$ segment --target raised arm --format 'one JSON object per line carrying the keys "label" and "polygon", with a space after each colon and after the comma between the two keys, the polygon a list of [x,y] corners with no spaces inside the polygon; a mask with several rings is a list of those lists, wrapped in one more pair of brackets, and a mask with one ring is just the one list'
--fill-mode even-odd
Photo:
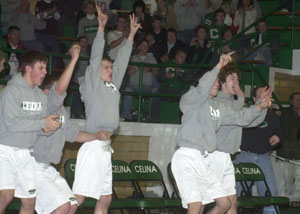
{"label": "raised arm", "polygon": [[112,80],[116,87],[119,89],[126,71],[131,54],[133,41],[134,41],[134,37],[137,31],[141,28],[141,24],[137,22],[137,20],[134,14],[130,14],[130,32],[127,41],[122,46],[118,52],[117,57],[113,65],[113,73]]}

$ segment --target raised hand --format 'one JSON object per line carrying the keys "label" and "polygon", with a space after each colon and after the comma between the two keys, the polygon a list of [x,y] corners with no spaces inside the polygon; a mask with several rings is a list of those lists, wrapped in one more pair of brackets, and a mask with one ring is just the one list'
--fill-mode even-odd
{"label": "raised hand", "polygon": [[271,107],[273,101],[274,101],[272,97],[266,97],[266,98],[262,100],[263,101],[256,106],[256,107],[258,111],[262,111],[263,109]]}
{"label": "raised hand", "polygon": [[265,99],[272,96],[272,87],[270,86],[268,87],[264,87],[264,88],[261,93],[259,98],[263,101]]}
{"label": "raised hand", "polygon": [[107,22],[108,18],[108,16],[102,12],[101,8],[98,6],[96,6],[97,11],[98,15],[98,25],[99,23],[98,31],[103,32],[104,32],[105,26]]}
{"label": "raised hand", "polygon": [[140,23],[138,23],[137,19],[134,14],[131,14],[130,17],[130,32],[128,38],[129,41],[133,41],[134,39],[134,37],[137,31],[142,28]]}
{"label": "raised hand", "polygon": [[223,54],[221,55],[218,63],[216,67],[217,67],[217,69],[221,70],[221,68],[222,68],[230,62],[232,61],[231,55],[235,53],[235,51],[234,51],[232,52],[231,52],[227,54]]}
{"label": "raised hand", "polygon": [[78,59],[80,55],[81,48],[79,44],[77,42],[73,44],[69,51],[72,59],[77,60],[78,60]]}

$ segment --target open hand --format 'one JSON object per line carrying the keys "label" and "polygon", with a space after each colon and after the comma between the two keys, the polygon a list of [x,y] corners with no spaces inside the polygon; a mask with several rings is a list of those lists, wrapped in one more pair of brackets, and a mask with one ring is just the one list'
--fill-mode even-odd
{"label": "open hand", "polygon": [[130,17],[130,31],[129,35],[128,40],[133,41],[135,35],[138,30],[142,28],[140,23],[138,23],[137,18],[136,19],[135,14],[131,14]]}

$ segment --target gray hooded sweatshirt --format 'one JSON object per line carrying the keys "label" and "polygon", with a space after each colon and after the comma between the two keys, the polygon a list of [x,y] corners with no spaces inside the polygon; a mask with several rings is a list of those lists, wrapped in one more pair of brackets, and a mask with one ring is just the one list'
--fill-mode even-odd
{"label": "gray hooded sweatshirt", "polygon": [[261,113],[257,111],[256,106],[238,111],[234,110],[229,106],[220,102],[216,102],[210,98],[210,91],[217,77],[219,70],[215,68],[212,71],[205,73],[201,79],[200,79],[197,87],[192,86],[188,92],[181,97],[180,104],[180,108],[183,113],[182,123],[175,140],[180,147],[185,147],[199,150],[203,155],[206,152],[214,152],[217,148],[216,133],[221,126],[234,126],[232,125],[244,126],[253,122]]}
{"label": "gray hooded sweatshirt", "polygon": [[8,83],[0,95],[0,117],[1,121],[0,126],[0,144],[21,148],[31,148],[34,144],[38,135],[48,135],[42,131],[46,124],[44,118],[56,110],[61,104],[65,96],[58,96],[55,92],[55,87],[52,87],[48,96],[46,96],[42,90],[37,86],[31,87],[25,80],[20,73],[17,73]]}
{"label": "gray hooded sweatshirt", "polygon": [[42,163],[50,165],[50,163],[57,164],[61,161],[62,153],[65,143],[65,141],[71,142],[75,141],[78,135],[79,131],[79,127],[70,120],[69,114],[68,114],[65,109],[63,105],[53,114],[63,116],[64,120],[62,127],[55,131],[52,135],[48,136],[38,136],[36,143],[33,148],[32,155],[35,157],[36,161]]}
{"label": "gray hooded sweatshirt", "polygon": [[[217,150],[232,154],[238,151],[239,151],[241,143],[242,132],[242,128],[256,127],[257,126],[263,122],[265,118],[267,113],[267,109],[264,109],[258,117],[249,124],[244,126],[223,126],[218,130],[217,135]],[[238,97],[238,100],[234,100],[233,97],[226,94],[221,91],[220,90],[217,97],[213,99],[217,102],[225,104],[231,107],[232,109],[237,110],[245,109],[247,108],[243,108],[244,102],[244,98]],[[258,104],[261,102],[260,100],[256,103]]]}
{"label": "gray hooded sweatshirt", "polygon": [[120,95],[119,90],[128,64],[132,49],[132,41],[127,40],[118,52],[117,57],[113,64],[112,82],[110,83],[106,82],[100,78],[101,74],[101,67],[103,51],[105,43],[103,32],[98,32],[93,43],[90,61],[90,65],[88,66],[84,77],[79,79],[81,98],[85,104],[86,117],[85,130],[90,133],[94,133],[102,130],[112,132],[119,126],[119,109]]}

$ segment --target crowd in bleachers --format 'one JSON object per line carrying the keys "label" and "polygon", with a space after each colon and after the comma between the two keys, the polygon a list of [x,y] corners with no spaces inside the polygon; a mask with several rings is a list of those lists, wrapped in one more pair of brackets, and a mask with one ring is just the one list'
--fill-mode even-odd
{"label": "crowd in bleachers", "polygon": [[[1,32],[4,39],[1,46],[13,49],[39,50],[43,52],[48,51],[56,53],[65,53],[62,48],[59,39],[64,33],[64,27],[66,22],[72,23],[76,32],[76,36],[83,50],[82,56],[90,56],[91,46],[97,30],[96,4],[100,6],[103,12],[109,15],[106,33],[107,46],[105,53],[114,60],[118,52],[129,32],[129,26],[128,13],[134,13],[142,26],[136,36],[131,62],[142,62],[155,64],[170,63],[170,68],[163,69],[143,67],[144,76],[143,87],[144,92],[165,92],[165,86],[173,90],[167,90],[168,93],[180,94],[184,93],[187,85],[195,83],[204,71],[193,69],[180,69],[172,66],[173,63],[180,64],[187,63],[189,64],[216,63],[220,54],[235,51],[235,58],[237,62],[244,60],[256,60],[260,66],[272,66],[272,55],[279,50],[279,39],[275,37],[270,38],[266,26],[266,21],[262,20],[257,25],[245,30],[250,25],[260,18],[262,14],[260,6],[256,0],[234,0],[230,1],[214,0],[103,0],[78,0],[74,1],[58,0],[11,0],[2,2],[1,21],[2,25]],[[122,88],[127,91],[138,91],[139,68],[135,66],[130,66]],[[6,74],[5,79],[10,79],[12,74],[17,72],[20,54],[11,52],[8,57],[8,63],[11,70]],[[125,104],[122,115],[126,120],[131,120],[130,110],[131,98],[125,97]],[[82,62],[77,67],[73,83],[78,84],[77,78],[83,75],[87,62]],[[65,66],[61,59],[55,58],[53,62],[53,68],[61,69]],[[185,55],[180,63],[176,57],[181,55]],[[235,34],[245,32],[242,36],[235,39]],[[290,4],[285,7],[290,9]]]}

